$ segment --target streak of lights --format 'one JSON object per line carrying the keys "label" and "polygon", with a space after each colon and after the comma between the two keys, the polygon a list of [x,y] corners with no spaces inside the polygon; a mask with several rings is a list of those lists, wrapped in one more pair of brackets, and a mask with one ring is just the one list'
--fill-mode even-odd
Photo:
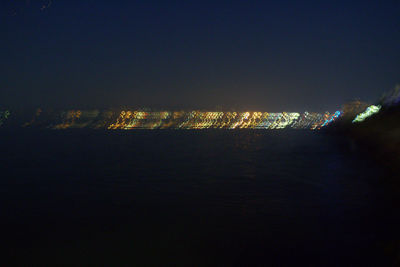
{"label": "streak of lights", "polygon": [[[302,113],[292,112],[273,113],[248,111],[244,112],[198,111],[200,110],[184,111],[162,111],[124,110],[117,112],[109,110],[102,111],[96,110],[70,110],[57,113],[42,112],[42,109],[37,109],[35,116],[22,126],[37,127],[43,127],[55,129],[86,128],[117,130],[150,129],[194,129],[198,130],[205,129],[265,129],[276,130],[289,128],[296,129],[305,129],[318,130],[328,125],[341,116],[342,112],[338,111],[332,114],[328,112],[322,113],[312,113],[306,112]],[[10,114],[8,110],[0,112],[0,126],[7,119]]]}
{"label": "streak of lights", "polygon": [[288,113],[284,112],[280,113],[254,112],[228,112],[206,111],[192,111],[186,112],[182,111],[168,112],[170,111],[156,112],[132,111],[122,111],[114,122],[109,125],[107,129],[122,129],[126,130],[133,129],[218,129],[283,129],[287,128],[304,129],[320,129],[335,120],[341,115],[340,110],[331,115],[329,112],[323,114],[317,113],[311,113],[305,112],[304,114],[296,113]]}
{"label": "streak of lights", "polygon": [[320,128],[324,127],[328,125],[338,118],[342,113],[341,111],[337,111],[326,120],[325,121],[320,127]]}
{"label": "streak of lights", "polygon": [[58,124],[54,126],[54,129],[65,129],[70,128],[74,125],[77,120],[79,120],[82,114],[82,111],[78,110],[71,110],[61,114],[62,119],[62,123]]}
{"label": "streak of lights", "polygon": [[371,105],[363,112],[357,115],[353,121],[352,121],[353,123],[365,121],[364,120],[372,115],[378,113],[380,111],[381,107],[380,105],[376,106],[375,105]]}

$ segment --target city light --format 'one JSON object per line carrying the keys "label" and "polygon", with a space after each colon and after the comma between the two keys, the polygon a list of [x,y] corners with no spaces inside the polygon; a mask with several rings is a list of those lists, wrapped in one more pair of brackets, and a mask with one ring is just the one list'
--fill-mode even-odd
{"label": "city light", "polygon": [[323,114],[317,113],[311,113],[305,112],[304,114],[296,113],[288,113],[284,112],[280,113],[254,112],[226,112],[206,111],[172,112],[168,111],[158,112],[130,111],[122,111],[115,121],[107,127],[111,130],[121,129],[125,130],[136,129],[204,129],[283,129],[287,128],[302,129],[320,129],[335,120],[340,116],[341,112],[338,111],[333,114],[327,112]]}
{"label": "city light", "polygon": [[378,113],[380,111],[381,107],[380,105],[376,106],[375,105],[371,105],[363,112],[357,115],[353,121],[352,121],[353,123],[365,121],[364,120],[372,115]]}
{"label": "city light", "polygon": [[[62,129],[85,128],[114,130],[157,129],[180,129],[185,130],[189,129],[193,130],[210,129],[267,129],[271,130],[288,129],[303,129],[318,130],[328,125],[337,119],[342,115],[342,111],[319,113],[305,113],[289,112],[273,113],[254,111],[237,112],[233,111],[224,112],[220,111],[201,111],[197,110],[185,111],[160,111],[126,110],[118,111],[106,110],[102,111],[98,110],[71,110],[55,112],[45,112],[41,109],[37,109],[36,113],[20,126],[24,127],[40,127],[54,129]],[[7,111],[0,111],[0,127],[9,117],[11,112]],[[366,111],[366,115],[360,114],[356,119],[364,118],[369,114],[376,112],[376,108],[372,106]]]}

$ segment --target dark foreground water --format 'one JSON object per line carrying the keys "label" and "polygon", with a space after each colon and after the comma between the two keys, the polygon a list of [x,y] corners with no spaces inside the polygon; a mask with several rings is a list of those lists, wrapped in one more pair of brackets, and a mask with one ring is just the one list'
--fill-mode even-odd
{"label": "dark foreground water", "polygon": [[161,266],[172,265],[201,266],[211,265],[234,266],[390,266],[394,261],[398,244],[399,204],[397,193],[382,181],[380,168],[346,139],[305,131],[134,131],[112,132],[77,130],[73,131],[38,131],[0,132],[1,165],[0,204],[1,241],[5,255],[0,259],[33,265],[148,265]]}

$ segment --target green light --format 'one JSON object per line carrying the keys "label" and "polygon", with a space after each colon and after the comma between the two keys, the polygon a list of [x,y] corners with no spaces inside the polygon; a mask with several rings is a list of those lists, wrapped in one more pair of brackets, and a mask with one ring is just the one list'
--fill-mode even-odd
{"label": "green light", "polygon": [[380,105],[376,106],[375,105],[371,105],[363,112],[357,115],[355,119],[352,121],[353,123],[357,122],[361,122],[365,120],[367,118],[373,115],[374,114],[378,113],[380,111],[381,107]]}

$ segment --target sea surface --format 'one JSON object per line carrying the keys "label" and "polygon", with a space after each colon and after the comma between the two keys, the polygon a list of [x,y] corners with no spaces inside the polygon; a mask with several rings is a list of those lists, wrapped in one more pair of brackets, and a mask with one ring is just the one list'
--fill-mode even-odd
{"label": "sea surface", "polygon": [[1,241],[5,255],[0,260],[17,264],[42,265],[211,266],[393,266],[399,254],[400,196],[399,191],[384,180],[385,172],[365,151],[346,138],[313,131],[293,130],[140,130],[133,131],[71,130],[20,130],[0,130],[0,207]]}

